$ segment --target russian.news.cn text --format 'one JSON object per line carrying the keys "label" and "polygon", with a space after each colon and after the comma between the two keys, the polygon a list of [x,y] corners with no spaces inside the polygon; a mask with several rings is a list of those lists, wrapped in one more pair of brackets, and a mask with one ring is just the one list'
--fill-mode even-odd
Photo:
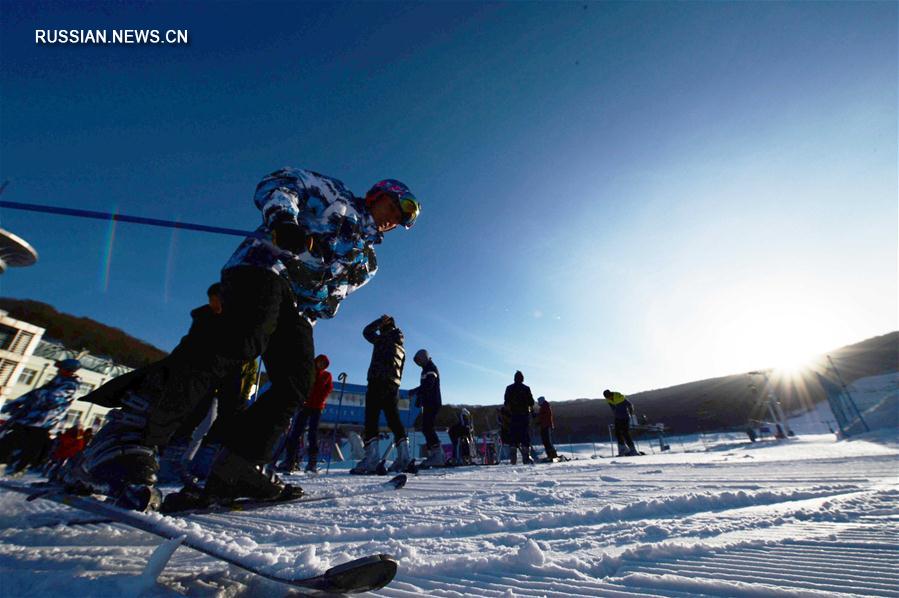
{"label": "russian.news.cn text", "polygon": [[184,45],[189,44],[188,29],[170,29],[163,31],[151,29],[35,29],[35,44],[91,44],[95,45],[112,44],[153,44]]}

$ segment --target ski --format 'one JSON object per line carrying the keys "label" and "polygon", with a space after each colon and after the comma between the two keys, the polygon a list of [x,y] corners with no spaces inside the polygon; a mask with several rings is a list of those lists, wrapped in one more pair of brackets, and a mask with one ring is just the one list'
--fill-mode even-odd
{"label": "ski", "polygon": [[215,504],[206,507],[166,511],[162,514],[178,517],[193,515],[242,512],[252,511],[287,504],[301,504],[370,495],[404,488],[408,477],[404,474],[400,474],[386,481],[343,492],[337,492],[315,495],[307,495],[285,500],[268,500],[239,499],[229,503]]}
{"label": "ski", "polygon": [[[398,566],[397,561],[388,555],[382,554],[369,555],[331,568],[319,575],[295,578],[269,573],[252,564],[221,550],[217,545],[208,545],[193,535],[189,527],[177,525],[179,521],[191,521],[187,518],[126,510],[94,497],[68,494],[61,489],[51,489],[46,486],[36,487],[0,479],[0,488],[26,495],[31,500],[48,500],[98,516],[157,536],[166,540],[180,538],[182,544],[216,559],[278,583],[301,589],[305,593],[313,595],[328,595],[366,592],[382,588],[392,581]],[[310,497],[306,502],[336,498],[340,496]]]}

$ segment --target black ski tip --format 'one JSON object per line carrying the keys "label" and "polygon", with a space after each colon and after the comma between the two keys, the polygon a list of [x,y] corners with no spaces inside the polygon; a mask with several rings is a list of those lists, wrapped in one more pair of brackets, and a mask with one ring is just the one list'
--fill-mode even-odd
{"label": "black ski tip", "polygon": [[397,489],[404,487],[408,479],[406,474],[400,474],[385,482],[385,485],[389,485]]}
{"label": "black ski tip", "polygon": [[331,588],[340,593],[359,593],[381,589],[392,581],[396,574],[398,567],[397,561],[389,555],[383,554],[377,554],[358,559],[333,567],[325,572],[324,576]]}

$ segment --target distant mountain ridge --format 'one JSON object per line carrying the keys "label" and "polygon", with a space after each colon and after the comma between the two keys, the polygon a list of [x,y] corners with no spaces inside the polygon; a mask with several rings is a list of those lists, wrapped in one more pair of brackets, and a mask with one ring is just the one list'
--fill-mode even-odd
{"label": "distant mountain ridge", "polygon": [[[650,423],[663,422],[675,433],[685,433],[742,428],[753,418],[766,419],[765,407],[759,399],[764,395],[764,377],[746,372],[636,393],[628,395],[638,416],[645,414]],[[847,385],[856,379],[899,371],[899,330],[828,352]],[[602,398],[580,398],[575,400],[551,401],[555,422],[556,443],[583,442],[608,438],[608,427],[613,421],[610,410]],[[826,399],[826,394],[818,383],[815,373],[826,373],[828,365],[824,354],[793,379],[780,378],[774,369],[765,370],[770,376],[773,391],[787,412],[797,411]],[[490,406],[468,406],[479,430],[496,428],[495,411],[500,405]],[[440,424],[447,425],[453,421],[453,414],[441,413]]]}
{"label": "distant mountain ridge", "polygon": [[107,356],[119,363],[136,368],[158,360],[167,355],[167,353],[150,344],[131,336],[120,329],[108,326],[89,318],[74,316],[57,310],[48,304],[33,300],[6,298],[0,298],[0,309],[9,313],[10,317],[36,325],[46,329],[45,336],[60,341],[68,348],[74,350],[86,349],[94,355]]}
{"label": "distant mountain ridge", "polygon": [[[649,422],[664,422],[675,434],[739,428],[752,418],[765,418],[764,410],[759,400],[764,384],[762,377],[742,373],[629,394],[638,415],[645,414]],[[39,301],[6,298],[0,298],[0,307],[13,317],[45,328],[47,337],[57,339],[73,350],[86,349],[96,355],[105,355],[130,367],[140,367],[165,357],[165,352],[118,329],[85,317],[72,316]],[[899,371],[899,330],[828,352],[848,385],[856,379]],[[573,400],[552,401],[558,444],[603,439],[612,420],[611,413],[602,398],[581,398]],[[771,369],[773,389],[787,411],[791,412],[824,400],[825,396],[813,372],[826,372],[827,364],[823,355],[793,380],[777,379]],[[467,407],[473,416],[477,432],[496,428],[496,410],[500,405]],[[457,421],[460,406],[445,407],[438,416],[437,427],[448,427]]]}

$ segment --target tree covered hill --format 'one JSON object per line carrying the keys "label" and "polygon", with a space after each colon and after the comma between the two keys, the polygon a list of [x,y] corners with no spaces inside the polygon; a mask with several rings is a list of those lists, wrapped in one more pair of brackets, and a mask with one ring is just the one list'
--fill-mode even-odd
{"label": "tree covered hill", "polygon": [[[629,398],[633,404],[638,417],[645,414],[649,423],[663,422],[675,433],[683,433],[744,428],[750,419],[766,419],[765,406],[762,400],[766,395],[764,376],[742,373],[630,394]],[[828,352],[847,385],[859,378],[899,371],[899,330]],[[607,439],[609,426],[613,420],[610,409],[600,397],[552,402],[555,421],[557,442],[562,443]],[[829,364],[823,354],[806,368],[791,376],[781,374],[775,370],[767,370],[773,391],[787,412],[794,412],[827,398],[814,372],[825,374]],[[469,406],[479,430],[496,429],[495,412],[499,405],[491,406]],[[437,425],[448,425],[454,421],[456,410],[444,409]],[[536,398],[540,393],[539,388],[532,388]]]}
{"label": "tree covered hill", "polygon": [[[741,428],[752,418],[765,419],[764,406],[761,400],[765,395],[764,376],[742,373],[635,393],[629,396],[638,415],[645,414],[649,422],[664,422],[675,434]],[[86,349],[95,355],[105,355],[132,367],[138,367],[165,357],[165,352],[122,331],[90,319],[60,312],[48,304],[30,300],[0,298],[0,307],[13,317],[46,328],[46,336],[59,340],[71,349]],[[858,378],[899,371],[899,330],[829,352],[847,385]],[[552,400],[558,443],[581,442],[603,439],[612,420],[611,413],[602,398],[580,398],[573,400]],[[780,376],[775,370],[767,370],[773,389],[787,411],[794,411],[825,399],[825,393],[817,382],[815,372],[826,373],[828,364],[823,355],[793,377]],[[496,410],[500,405],[487,406],[469,406],[478,432],[496,428]],[[446,428],[457,420],[460,406],[446,406],[438,416],[437,426]],[[542,393],[534,388],[535,397]]]}
{"label": "tree covered hill", "polygon": [[121,329],[111,327],[86,317],[79,317],[60,312],[50,305],[38,301],[7,298],[0,298],[0,309],[7,311],[12,318],[25,321],[46,329],[45,336],[59,341],[72,350],[86,349],[92,354],[110,357],[117,362],[133,367],[140,367],[164,357],[166,353],[156,347],[129,335]]}

